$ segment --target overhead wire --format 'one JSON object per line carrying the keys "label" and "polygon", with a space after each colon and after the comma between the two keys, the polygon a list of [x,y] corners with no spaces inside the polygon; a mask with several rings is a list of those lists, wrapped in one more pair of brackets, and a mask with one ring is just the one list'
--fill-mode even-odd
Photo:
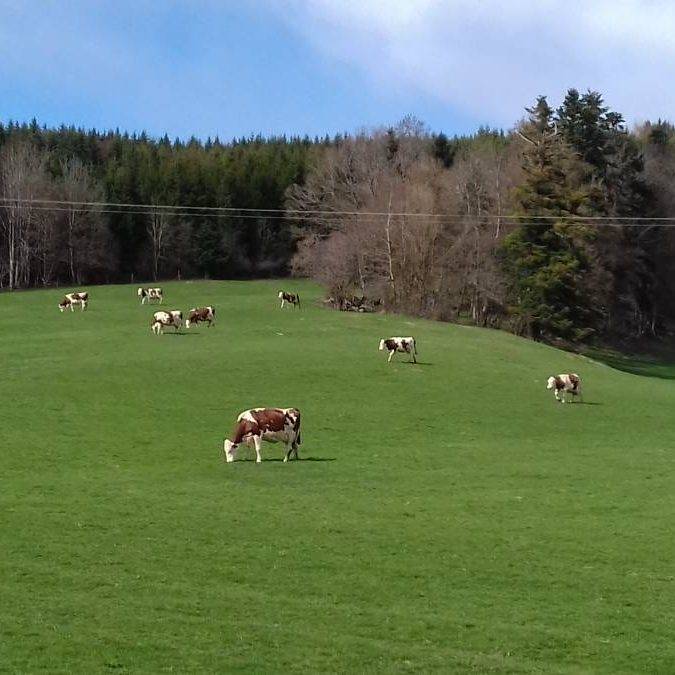
{"label": "overhead wire", "polygon": [[447,213],[327,210],[311,209],[275,209],[242,207],[186,206],[167,204],[140,204],[125,202],[62,200],[35,198],[26,199],[22,198],[0,197],[0,203],[31,206],[34,210],[49,211],[95,210],[100,213],[130,215],[163,215],[181,217],[211,217],[237,219],[314,221],[354,219],[358,222],[367,222],[385,217],[400,219],[424,219],[430,223],[460,222],[501,223],[512,221],[520,224],[530,222],[583,222],[611,226],[653,227],[657,224],[663,226],[675,225],[675,217],[652,216],[593,216],[571,215],[565,216],[522,214],[467,214]]}

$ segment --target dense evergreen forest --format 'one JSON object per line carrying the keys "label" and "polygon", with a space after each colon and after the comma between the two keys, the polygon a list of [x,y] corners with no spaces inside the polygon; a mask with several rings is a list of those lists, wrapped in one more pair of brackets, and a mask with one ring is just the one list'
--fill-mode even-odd
{"label": "dense evergreen forest", "polygon": [[539,339],[581,340],[665,335],[675,317],[673,266],[675,259],[675,219],[675,127],[661,120],[627,130],[622,116],[605,105],[600,93],[569,90],[557,109],[544,97],[538,98],[510,132],[480,129],[474,135],[449,138],[409,116],[392,128],[330,138],[250,137],[225,142],[215,139],[185,141],[65,127],[49,130],[35,122],[0,124],[0,286],[6,289],[171,278],[230,278],[298,274],[325,282],[336,304],[355,294],[381,300],[386,308],[446,320],[458,320],[504,328]]}
{"label": "dense evergreen forest", "polygon": [[[266,210],[283,210],[285,192],[290,184],[303,183],[311,154],[336,141],[328,139],[244,138],[225,143],[215,140],[152,139],[144,134],[129,136],[118,131],[103,133],[72,128],[46,129],[33,123],[0,125],[0,193],[4,206],[0,215],[3,227],[2,255],[0,259],[0,284],[12,288],[58,283],[85,283],[166,278],[261,276],[286,273],[292,245],[289,227],[284,218],[265,216]],[[114,206],[84,206],[80,203],[109,203],[125,205],[175,205],[174,209]],[[262,210],[253,214],[236,211],[211,213],[201,207]],[[37,204],[29,200],[51,200]]]}

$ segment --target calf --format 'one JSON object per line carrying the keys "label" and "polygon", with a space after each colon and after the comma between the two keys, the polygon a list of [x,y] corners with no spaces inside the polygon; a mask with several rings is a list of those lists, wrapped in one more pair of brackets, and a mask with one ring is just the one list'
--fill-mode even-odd
{"label": "calf", "polygon": [[290,293],[283,291],[279,291],[278,297],[281,301],[280,307],[283,308],[285,303],[289,303],[298,308],[300,308],[300,302],[299,295]]}
{"label": "calf", "polygon": [[212,306],[206,306],[208,307],[194,308],[190,309],[189,315],[185,323],[187,329],[192,325],[195,325],[201,322],[208,322],[208,327],[210,327],[215,320],[215,308]]}
{"label": "calf", "polygon": [[277,442],[282,442],[286,444],[286,450],[283,462],[287,462],[292,454],[298,460],[298,447],[301,443],[300,424],[300,411],[294,408],[254,408],[242,412],[239,416],[231,439],[226,439],[223,446],[224,456],[227,462],[233,462],[237,448],[242,443],[255,448],[257,464],[262,461],[260,452],[262,441]]}
{"label": "calf", "polygon": [[379,348],[380,352],[386,349],[389,352],[388,363],[390,362],[396,352],[409,353],[412,358],[412,362],[417,363],[416,358],[417,353],[415,337],[391,337],[380,340]]}
{"label": "calf", "polygon": [[168,312],[164,311],[159,311],[154,313],[151,323],[151,329],[156,335],[163,334],[163,327],[174,327],[177,333],[182,324],[182,312],[178,310],[173,310]]}
{"label": "calf", "polygon": [[65,309],[70,308],[71,312],[74,311],[74,305],[81,305],[81,310],[84,311],[88,304],[88,292],[74,292],[65,295],[63,300],[58,305],[61,312],[65,311]]}
{"label": "calf", "polygon": [[565,402],[565,393],[571,393],[573,397],[579,395],[581,400],[581,381],[578,375],[573,372],[568,374],[561,374],[549,377],[547,381],[547,389],[554,389],[554,395],[557,401],[563,403]]}
{"label": "calf", "polygon": [[141,298],[141,304],[144,304],[147,300],[148,304],[151,300],[159,300],[159,304],[162,304],[163,300],[163,292],[161,288],[145,288],[139,287],[137,291],[137,295]]}

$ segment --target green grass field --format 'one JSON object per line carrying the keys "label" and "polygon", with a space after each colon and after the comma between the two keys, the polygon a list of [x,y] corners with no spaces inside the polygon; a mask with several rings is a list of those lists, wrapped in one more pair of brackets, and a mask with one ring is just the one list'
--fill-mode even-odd
{"label": "green grass field", "polygon": [[[1,410],[0,424],[0,672],[334,672],[675,673],[675,479],[675,380],[663,376],[636,375],[503,333],[391,316],[336,313],[312,304],[321,292],[309,283],[279,282],[202,282],[165,284],[165,310],[213,303],[217,308],[217,327],[155,338],[148,327],[154,307],[141,307],[132,286],[92,287],[89,311],[59,314],[57,290],[0,295]],[[234,465],[222,462],[222,442],[242,409],[259,405],[297,406],[303,413],[302,461],[282,463],[283,446],[265,444],[261,466],[245,448]],[[576,370],[585,382],[585,404],[557,405],[544,383],[549,374]],[[418,338],[421,364],[410,366],[400,354],[390,366],[377,348],[380,336],[411,334]],[[301,291],[304,310],[278,309],[278,286]]]}

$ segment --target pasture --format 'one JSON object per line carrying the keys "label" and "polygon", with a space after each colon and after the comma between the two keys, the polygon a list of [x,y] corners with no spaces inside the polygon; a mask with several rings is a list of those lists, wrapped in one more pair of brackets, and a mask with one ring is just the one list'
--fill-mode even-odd
{"label": "pasture", "polygon": [[[155,306],[141,306],[133,286],[90,287],[89,310],[59,313],[60,290],[0,295],[0,352],[0,670],[10,672],[345,672],[666,673],[675,672],[675,506],[674,453],[675,370],[661,370],[658,377],[631,374],[504,333],[392,316],[332,312],[314,304],[321,291],[310,283],[284,282],[190,282],[164,284],[164,310],[214,304],[217,325],[155,337],[148,326]],[[263,405],[299,407],[304,418],[300,462],[281,463],[283,446],[264,444],[262,465],[255,465],[253,450],[242,448],[234,465],[222,461],[222,444],[240,410]],[[584,404],[559,405],[544,387],[549,374],[578,371],[584,382]],[[413,335],[418,339],[419,366],[398,353],[389,366],[377,343],[388,335]],[[304,309],[279,308],[278,288],[300,292]]]}

